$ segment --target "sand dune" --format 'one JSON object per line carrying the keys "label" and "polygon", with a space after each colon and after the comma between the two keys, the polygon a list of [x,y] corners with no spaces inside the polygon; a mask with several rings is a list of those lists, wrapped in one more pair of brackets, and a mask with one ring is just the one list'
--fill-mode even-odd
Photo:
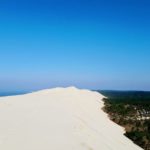
{"label": "sand dune", "polygon": [[86,90],[80,90],[73,87],[68,88],[58,88],[46,90],[41,91],[29,94],[18,96],[4,97],[0,98],[0,150],[142,150],[123,135],[124,131],[123,128],[110,121],[106,114],[100,109],[104,106],[102,99],[104,95]]}

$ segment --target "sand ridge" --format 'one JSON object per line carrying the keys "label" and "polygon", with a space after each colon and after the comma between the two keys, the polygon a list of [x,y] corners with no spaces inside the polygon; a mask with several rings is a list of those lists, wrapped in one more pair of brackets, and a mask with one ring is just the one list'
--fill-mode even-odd
{"label": "sand ridge", "polygon": [[78,89],[74,87],[70,87],[68,88],[57,88],[44,90],[23,95],[18,96],[2,97],[0,99],[0,149],[3,150],[143,150],[137,146],[131,141],[123,135],[124,133],[124,129],[111,121],[109,119],[106,113],[103,112],[101,108],[105,105],[102,100],[104,96],[96,92],[85,90]]}

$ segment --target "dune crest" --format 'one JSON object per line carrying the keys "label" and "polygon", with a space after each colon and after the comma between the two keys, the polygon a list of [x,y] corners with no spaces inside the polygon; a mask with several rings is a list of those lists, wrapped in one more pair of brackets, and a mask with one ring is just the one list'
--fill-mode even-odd
{"label": "dune crest", "polygon": [[87,90],[80,90],[74,87],[67,88],[61,88],[49,89],[23,95],[18,96],[6,97],[0,97],[0,150],[143,150],[137,146],[131,141],[123,135],[124,129],[111,121],[109,119],[105,113],[101,109],[104,105],[102,100],[104,96],[98,93]]}

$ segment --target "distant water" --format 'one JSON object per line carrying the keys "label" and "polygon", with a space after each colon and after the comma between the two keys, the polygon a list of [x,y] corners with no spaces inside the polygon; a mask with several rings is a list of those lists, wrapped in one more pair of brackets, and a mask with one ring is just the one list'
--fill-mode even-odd
{"label": "distant water", "polygon": [[27,92],[21,91],[18,92],[18,91],[15,92],[0,92],[0,97],[11,96],[18,95],[20,95],[25,94],[30,92],[25,91]]}

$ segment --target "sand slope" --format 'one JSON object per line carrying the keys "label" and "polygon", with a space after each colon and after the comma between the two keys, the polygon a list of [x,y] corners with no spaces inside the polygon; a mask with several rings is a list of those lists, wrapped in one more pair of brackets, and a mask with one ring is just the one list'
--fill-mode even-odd
{"label": "sand slope", "polygon": [[19,96],[15,96],[0,98],[0,150],[142,150],[123,135],[124,131],[121,127],[110,121],[105,113],[100,109],[104,106],[102,100],[103,96],[98,93],[85,90],[80,90],[73,87],[68,88],[58,88],[47,90],[45,90],[29,94]]}

